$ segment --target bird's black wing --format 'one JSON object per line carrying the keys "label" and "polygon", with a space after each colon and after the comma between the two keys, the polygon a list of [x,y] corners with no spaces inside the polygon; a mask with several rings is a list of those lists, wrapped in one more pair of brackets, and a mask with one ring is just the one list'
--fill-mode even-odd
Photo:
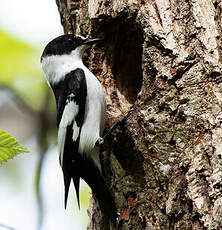
{"label": "bird's black wing", "polygon": [[59,129],[58,132],[58,140],[60,152],[60,164],[61,164],[64,176],[65,192],[65,208],[67,201],[68,193],[71,180],[72,178],[73,180],[77,196],[77,200],[79,205],[79,184],[80,176],[90,186],[94,195],[98,201],[103,212],[112,219],[113,223],[116,222],[117,212],[114,200],[99,169],[95,164],[92,159],[84,154],[78,154],[79,140],[81,131],[81,127],[84,121],[85,108],[87,92],[86,80],[84,72],[80,69],[76,69],[65,76],[64,81],[52,87],[56,98],[57,108],[57,124]]}
{"label": "bird's black wing", "polygon": [[85,75],[82,69],[77,68],[66,75],[63,81],[56,85],[52,87],[55,95],[57,107],[57,115],[58,137],[58,141],[60,157],[60,162],[63,172],[64,176],[65,192],[65,208],[67,202],[69,187],[72,178],[73,180],[76,192],[78,204],[79,204],[79,183],[80,177],[78,169],[75,165],[78,165],[78,162],[81,157],[78,151],[80,133],[84,118],[86,98],[87,94],[87,89]]}

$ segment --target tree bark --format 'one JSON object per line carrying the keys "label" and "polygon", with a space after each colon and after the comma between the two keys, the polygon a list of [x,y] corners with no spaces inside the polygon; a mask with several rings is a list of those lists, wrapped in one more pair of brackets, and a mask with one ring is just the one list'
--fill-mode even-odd
{"label": "tree bark", "polygon": [[[105,39],[90,51],[89,56],[86,60],[90,68],[99,79],[103,85],[108,105],[107,114],[107,129],[118,119],[120,115],[126,113],[131,105],[135,104],[134,108],[126,122],[114,132],[105,145],[104,150],[106,157],[104,161],[106,178],[114,197],[120,215],[118,219],[117,229],[121,230],[130,229],[210,229],[222,229],[222,125],[222,86],[221,65],[222,51],[221,46],[222,40],[222,4],[220,0],[114,0],[56,0],[65,33],[77,33],[87,37],[101,37]],[[90,221],[88,229],[113,229],[105,226],[98,205],[92,200],[90,208]]]}

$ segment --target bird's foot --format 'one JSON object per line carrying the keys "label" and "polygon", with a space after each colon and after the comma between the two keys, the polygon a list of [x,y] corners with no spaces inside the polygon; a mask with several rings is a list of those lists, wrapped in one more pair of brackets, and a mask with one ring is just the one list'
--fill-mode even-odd
{"label": "bird's foot", "polygon": [[95,145],[98,146],[102,145],[104,142],[104,138],[99,137],[98,140],[97,140]]}

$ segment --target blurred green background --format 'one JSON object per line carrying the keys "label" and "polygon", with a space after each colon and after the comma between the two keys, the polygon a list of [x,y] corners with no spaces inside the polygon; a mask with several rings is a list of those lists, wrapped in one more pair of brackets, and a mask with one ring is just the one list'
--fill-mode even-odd
{"label": "blurred green background", "polygon": [[41,70],[40,61],[40,57],[45,45],[53,38],[63,33],[57,8],[54,0],[41,0],[37,1],[33,0],[2,0],[0,4],[0,116],[0,129],[6,131],[14,136],[18,141],[29,149],[30,153],[22,154],[7,162],[0,165],[0,229],[6,229],[3,225],[9,226],[17,230],[55,230],[60,229],[69,230],[73,229],[78,230],[86,229],[88,220],[87,211],[90,195],[90,191],[87,185],[82,182],[80,195],[81,205],[81,210],[79,211],[75,196],[73,185],[70,190],[68,205],[67,210],[64,210],[64,193],[62,172],[59,166],[56,135],[57,136],[55,102],[52,93],[46,83]]}

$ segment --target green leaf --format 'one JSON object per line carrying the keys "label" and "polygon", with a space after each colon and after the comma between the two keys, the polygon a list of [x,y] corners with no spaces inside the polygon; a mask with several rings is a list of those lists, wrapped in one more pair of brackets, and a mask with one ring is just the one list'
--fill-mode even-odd
{"label": "green leaf", "polygon": [[14,137],[9,134],[5,132],[0,130],[0,163],[1,163],[10,159],[19,154],[29,152],[26,148],[18,143]]}

